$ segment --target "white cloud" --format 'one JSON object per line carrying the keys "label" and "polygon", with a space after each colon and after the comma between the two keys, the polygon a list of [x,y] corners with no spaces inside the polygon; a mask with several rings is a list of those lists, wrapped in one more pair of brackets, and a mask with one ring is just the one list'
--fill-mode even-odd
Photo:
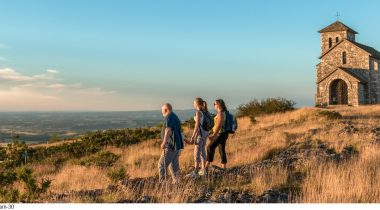
{"label": "white cloud", "polygon": [[45,70],[49,73],[56,74],[60,72],[58,70],[50,69]]}
{"label": "white cloud", "polygon": [[43,80],[56,80],[55,76],[58,72],[59,71],[53,70],[49,70],[45,71],[48,73],[39,74],[30,76],[24,75],[20,73],[15,71],[14,69],[8,68],[3,68],[5,69],[0,69],[0,80],[10,81],[17,82],[29,81],[33,81],[37,82]]}
{"label": "white cloud", "polygon": [[5,58],[0,56],[0,61],[1,61],[5,62],[9,60]]}
{"label": "white cloud", "polygon": [[59,71],[51,69],[46,70],[45,73],[32,75],[27,75],[20,73],[13,69],[9,68],[0,69],[0,110],[65,110],[110,109],[110,107],[115,107],[114,100],[119,100],[115,91],[110,91],[100,87],[87,87],[79,83],[68,83],[59,77]]}
{"label": "white cloud", "polygon": [[0,69],[0,80],[13,81],[19,81],[17,82],[25,81],[29,81],[33,80],[33,77],[23,75],[19,73],[12,69],[8,68],[3,68],[5,69]]}

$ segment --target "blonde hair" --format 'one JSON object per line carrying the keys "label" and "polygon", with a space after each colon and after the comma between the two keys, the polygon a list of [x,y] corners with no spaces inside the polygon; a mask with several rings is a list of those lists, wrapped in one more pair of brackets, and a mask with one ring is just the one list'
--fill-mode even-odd
{"label": "blonde hair", "polygon": [[208,111],[207,104],[207,102],[202,99],[203,98],[198,97],[196,98],[195,99],[195,103],[197,104],[201,111]]}

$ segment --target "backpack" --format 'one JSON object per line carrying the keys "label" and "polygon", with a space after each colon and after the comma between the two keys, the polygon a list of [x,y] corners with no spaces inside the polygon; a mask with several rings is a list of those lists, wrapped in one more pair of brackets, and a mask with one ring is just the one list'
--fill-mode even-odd
{"label": "backpack", "polygon": [[203,130],[208,131],[210,131],[214,126],[214,122],[210,113],[211,112],[206,111],[202,111],[203,115],[203,121],[202,126]]}
{"label": "backpack", "polygon": [[226,112],[226,118],[225,122],[224,131],[230,134],[234,134],[236,132],[238,125],[237,126],[237,121],[236,117],[235,117],[227,111]]}

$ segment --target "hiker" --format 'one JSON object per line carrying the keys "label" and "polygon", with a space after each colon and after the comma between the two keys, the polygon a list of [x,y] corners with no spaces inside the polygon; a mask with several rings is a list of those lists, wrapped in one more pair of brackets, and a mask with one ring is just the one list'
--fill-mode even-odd
{"label": "hiker", "polygon": [[205,148],[206,142],[208,135],[207,122],[212,120],[207,108],[207,103],[201,98],[196,98],[194,101],[194,107],[196,111],[194,117],[195,125],[190,142],[186,142],[194,145],[194,170],[188,175],[194,178],[199,176],[200,166],[202,170],[204,170],[206,161],[206,152]]}
{"label": "hiker", "polygon": [[181,124],[179,119],[176,114],[172,110],[171,104],[167,103],[162,106],[162,113],[164,120],[161,135],[162,141],[161,145],[162,153],[158,163],[159,173],[159,182],[161,183],[166,180],[167,170],[169,165],[171,173],[172,179],[174,184],[179,184],[179,158],[180,152],[183,148],[183,145],[181,129]]}
{"label": "hiker", "polygon": [[214,126],[209,137],[210,142],[207,146],[207,161],[205,166],[205,170],[201,171],[200,175],[207,175],[208,169],[211,163],[214,159],[214,155],[216,149],[218,146],[221,159],[222,168],[226,170],[227,158],[226,152],[225,148],[229,133],[225,131],[225,127],[226,119],[227,108],[223,100],[221,99],[217,99],[214,103],[214,107],[217,112],[217,114],[214,118]]}

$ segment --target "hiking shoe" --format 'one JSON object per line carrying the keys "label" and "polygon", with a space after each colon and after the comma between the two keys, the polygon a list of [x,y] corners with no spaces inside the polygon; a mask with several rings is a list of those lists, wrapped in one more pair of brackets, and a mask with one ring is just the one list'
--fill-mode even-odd
{"label": "hiking shoe", "polygon": [[208,174],[208,172],[207,171],[203,169],[204,170],[201,170],[197,173],[201,176],[207,176]]}

